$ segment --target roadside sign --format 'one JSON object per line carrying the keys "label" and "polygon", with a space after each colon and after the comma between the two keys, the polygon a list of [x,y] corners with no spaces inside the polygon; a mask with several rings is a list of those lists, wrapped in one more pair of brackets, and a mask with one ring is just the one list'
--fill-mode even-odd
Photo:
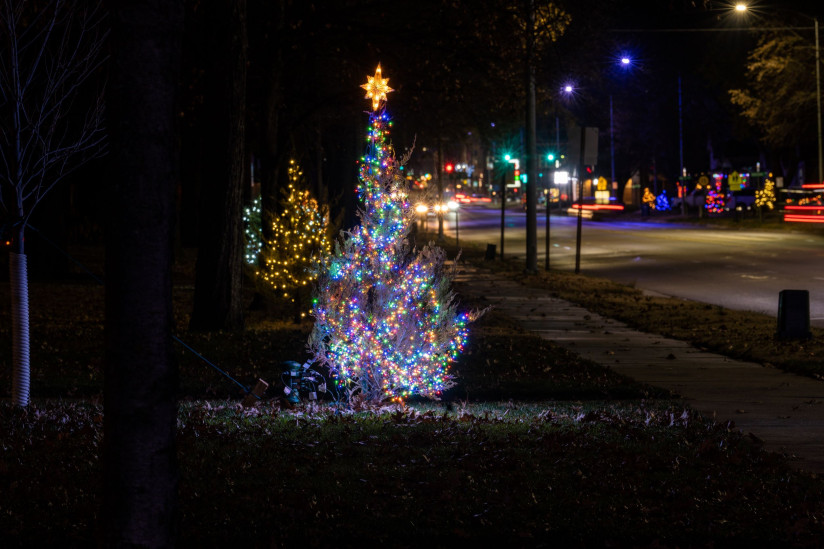
{"label": "roadside sign", "polygon": [[728,175],[728,186],[731,191],[740,191],[743,181],[743,179],[740,174],[736,170]]}

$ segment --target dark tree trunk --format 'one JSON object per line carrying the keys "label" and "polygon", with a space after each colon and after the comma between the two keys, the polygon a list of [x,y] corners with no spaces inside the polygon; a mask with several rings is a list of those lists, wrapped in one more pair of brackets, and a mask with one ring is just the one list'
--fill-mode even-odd
{"label": "dark tree trunk", "polygon": [[[259,132],[261,167],[260,175],[261,187],[261,210],[269,214],[278,211],[280,199],[279,184],[281,180],[282,138],[283,126],[280,115],[283,99],[283,61],[281,37],[284,31],[286,5],[284,0],[267,1],[267,13],[272,25],[271,31],[266,35],[264,59],[262,63],[265,67],[264,90],[262,101],[263,117]],[[265,237],[271,238],[271,225],[266,220],[265,213],[262,228]]]}
{"label": "dark tree trunk", "polygon": [[[275,212],[279,201],[278,184],[278,131],[279,123],[278,112],[280,97],[277,76],[273,74],[267,80],[267,91],[264,102],[264,123],[261,129],[261,208],[262,212]],[[264,215],[262,227],[265,235],[270,236],[269,224]],[[270,72],[276,72],[276,63],[270,67]]]}
{"label": "dark tree trunk", "polygon": [[101,528],[103,545],[110,547],[174,547],[176,540],[177,525],[176,400],[177,373],[172,346],[171,276],[175,190],[178,182],[177,92],[184,4],[179,0],[123,0],[109,3],[112,20],[112,48],[108,106],[112,165],[106,237],[106,300],[104,410],[104,503]]}
{"label": "dark tree trunk", "polygon": [[323,184],[325,155],[323,147],[323,132],[319,126],[315,132],[315,147],[314,151],[315,155],[315,167],[314,178],[315,188],[314,190],[316,199],[322,204],[328,204],[328,193],[326,188]]}
{"label": "dark tree trunk", "polygon": [[205,95],[206,108],[204,132],[208,134],[202,155],[203,183],[201,198],[199,246],[196,273],[194,303],[190,327],[197,330],[238,329],[243,328],[242,281],[243,239],[242,214],[242,199],[247,170],[245,149],[246,43],[246,0],[216,0],[203,5],[210,11],[205,20],[212,29],[214,66],[209,70],[210,80]]}

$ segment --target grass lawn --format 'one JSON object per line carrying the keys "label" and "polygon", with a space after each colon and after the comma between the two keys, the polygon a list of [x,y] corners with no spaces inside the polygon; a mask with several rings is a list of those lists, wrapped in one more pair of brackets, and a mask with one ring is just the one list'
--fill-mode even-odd
{"label": "grass lawn", "polygon": [[[309,325],[279,320],[267,311],[251,311],[243,333],[192,334],[185,331],[192,290],[188,271],[182,266],[174,294],[179,337],[248,385],[260,376],[273,384],[269,398],[253,410],[240,408],[237,388],[180,347],[181,399],[179,429],[181,545],[279,547],[292,543],[318,547],[375,544],[392,547],[445,546],[460,542],[474,545],[621,547],[824,546],[824,484],[821,479],[791,471],[782,457],[761,451],[731,425],[705,420],[660,389],[642,385],[514,328],[510,320],[494,309],[474,325],[467,349],[454,369],[460,383],[440,400],[347,411],[328,404],[287,408],[277,396],[282,360],[303,360]],[[32,284],[33,405],[23,410],[0,404],[0,547],[87,546],[93,544],[99,511],[102,410],[99,400],[102,353],[102,288],[78,280]],[[10,341],[8,309],[0,314],[0,391],[8,398],[10,383]],[[577,286],[562,276],[548,281],[555,292],[567,283],[575,295]],[[7,288],[2,287],[0,297],[8,303]],[[547,283],[537,276],[526,283]]]}

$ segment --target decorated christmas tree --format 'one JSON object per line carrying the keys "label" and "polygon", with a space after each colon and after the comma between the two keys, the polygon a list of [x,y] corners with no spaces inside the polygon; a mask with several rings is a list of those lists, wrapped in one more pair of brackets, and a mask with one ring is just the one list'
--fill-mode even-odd
{"label": "decorated christmas tree", "polygon": [[454,271],[445,267],[445,251],[429,244],[420,250],[413,249],[409,239],[413,219],[404,179],[388,138],[392,123],[385,111],[386,94],[391,91],[378,66],[376,74],[363,86],[373,103],[367,140],[367,154],[361,159],[358,190],[360,201],[360,225],[343,234],[334,253],[316,266],[317,284],[313,311],[315,323],[309,342],[314,361],[328,367],[338,385],[371,401],[401,399],[413,395],[435,397],[454,383],[447,369],[461,352],[467,338],[467,325],[480,313],[458,313],[450,285]]}
{"label": "decorated christmas tree", "polygon": [[726,205],[726,197],[720,188],[720,184],[716,184],[716,188],[709,188],[706,197],[705,208],[711,213],[719,213],[723,212]]}
{"label": "decorated christmas tree", "polygon": [[764,188],[755,191],[755,205],[760,208],[764,208],[765,207],[770,210],[773,210],[776,199],[775,189],[774,188],[775,184],[771,179],[767,179],[764,184]]}
{"label": "decorated christmas tree", "polygon": [[330,243],[327,235],[328,227],[328,211],[318,206],[317,202],[303,186],[301,170],[294,160],[290,160],[288,188],[284,190],[281,213],[271,216],[271,238],[265,238],[262,228],[264,215],[261,209],[261,198],[257,198],[245,209],[244,218],[246,242],[245,259],[261,287],[272,295],[295,303],[298,308],[297,317],[305,316],[309,307],[301,303],[303,295],[308,295],[308,288],[315,278],[312,262],[316,256],[325,255],[330,252]]}

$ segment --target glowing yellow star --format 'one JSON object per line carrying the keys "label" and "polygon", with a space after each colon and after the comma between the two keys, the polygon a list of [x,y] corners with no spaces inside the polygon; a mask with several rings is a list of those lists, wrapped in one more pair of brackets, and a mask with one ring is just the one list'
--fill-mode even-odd
{"label": "glowing yellow star", "polygon": [[381,101],[387,101],[387,93],[395,91],[387,85],[388,81],[388,78],[382,78],[382,74],[380,65],[378,65],[374,77],[367,76],[367,83],[360,86],[367,91],[365,98],[371,98],[373,110],[376,111],[379,107]]}

